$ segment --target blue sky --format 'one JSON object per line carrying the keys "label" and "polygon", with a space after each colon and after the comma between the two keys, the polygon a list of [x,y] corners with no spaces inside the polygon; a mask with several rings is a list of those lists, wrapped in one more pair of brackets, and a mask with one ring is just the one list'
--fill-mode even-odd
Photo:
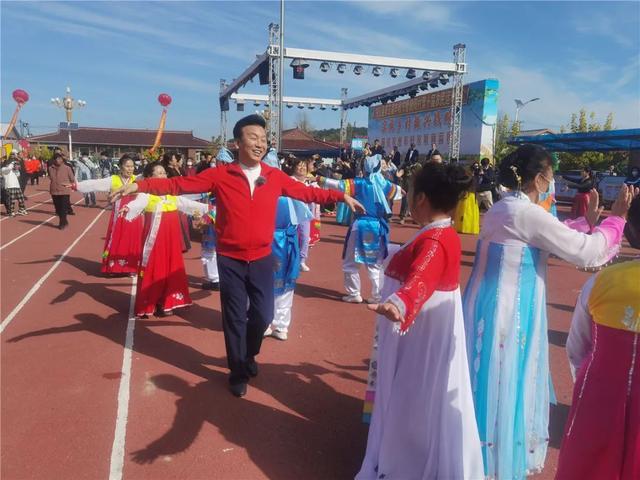
{"label": "blue sky", "polygon": [[[8,121],[14,107],[10,93],[16,88],[26,89],[32,98],[22,111],[22,120],[30,123],[34,134],[55,130],[64,113],[50,104],[50,97],[63,96],[65,87],[71,85],[74,96],[87,101],[87,107],[76,112],[74,120],[82,125],[156,129],[161,109],[155,97],[163,91],[173,96],[166,128],[192,130],[204,139],[219,134],[219,78],[233,79],[267,48],[268,24],[279,20],[279,2],[119,2],[113,1],[17,2],[1,1],[1,50],[0,75],[3,122]],[[613,111],[617,128],[640,127],[640,2],[349,2],[287,1],[286,6],[286,46],[293,47],[451,62],[453,44],[460,42],[467,44],[468,82],[491,77],[500,79],[499,110],[514,116],[514,99],[542,98],[528,106],[519,114],[525,129],[547,127],[555,129],[568,122],[570,114],[582,107],[595,111],[600,120]],[[340,87],[347,87],[352,95],[361,94],[393,83],[389,76],[322,73],[312,65],[303,81],[292,79],[290,67],[285,69],[285,95],[339,98]],[[339,126],[338,112],[309,111],[310,124],[319,129]],[[366,126],[367,110],[349,110],[349,120]],[[241,91],[247,93],[267,93],[257,81]],[[292,126],[299,111],[286,111],[285,127]],[[230,123],[240,118],[232,104]]]}

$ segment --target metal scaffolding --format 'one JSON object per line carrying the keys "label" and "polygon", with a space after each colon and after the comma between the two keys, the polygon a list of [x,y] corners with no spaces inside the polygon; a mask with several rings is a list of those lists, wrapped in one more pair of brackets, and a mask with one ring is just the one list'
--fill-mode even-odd
{"label": "metal scaffolding", "polygon": [[449,159],[459,159],[461,133],[462,115],[463,91],[463,76],[466,72],[465,54],[466,50],[465,44],[456,44],[454,47],[454,62],[456,66],[456,71],[453,78],[451,117],[451,124],[450,129],[451,133],[449,151]]}
{"label": "metal scaffolding", "polygon": [[[283,42],[284,33],[278,24],[272,23],[269,27],[269,42],[266,52],[256,56],[256,60],[238,77],[229,84],[222,80],[220,84],[221,134],[225,142],[227,138],[227,123],[226,113],[229,109],[230,100],[235,100],[239,107],[247,100],[261,103],[263,96],[256,95],[241,95],[236,93],[257,75],[261,78],[259,83],[268,85],[267,105],[268,113],[264,115],[268,123],[268,139],[274,148],[281,150],[282,109],[285,105],[290,108],[295,105],[301,108],[309,108],[329,106],[334,110],[341,109],[340,130],[340,140],[342,145],[346,140],[346,110],[363,106],[369,107],[371,104],[393,102],[399,97],[406,96],[414,97],[418,92],[440,87],[453,80],[451,115],[450,158],[459,157],[462,116],[463,86],[463,76],[467,70],[465,59],[465,44],[454,45],[454,62],[440,62],[421,60],[291,48],[285,48]],[[322,71],[330,70],[332,63],[343,74],[349,65],[362,71],[363,66],[371,66],[373,71],[377,69],[374,75],[379,76],[382,69],[388,69],[393,78],[397,77],[400,69],[407,69],[407,80],[401,83],[352,98],[347,98],[347,89],[341,89],[341,100],[283,97],[284,59],[308,62],[320,62]],[[281,10],[281,22],[284,17]]]}

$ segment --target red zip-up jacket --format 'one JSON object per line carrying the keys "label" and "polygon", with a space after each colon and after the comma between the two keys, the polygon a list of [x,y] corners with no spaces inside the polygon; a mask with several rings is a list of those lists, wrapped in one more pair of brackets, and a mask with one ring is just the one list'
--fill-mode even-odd
{"label": "red zip-up jacket", "polygon": [[174,195],[210,192],[216,199],[216,218],[217,252],[222,255],[249,262],[262,258],[270,254],[274,233],[277,202],[280,196],[286,196],[308,203],[316,203],[323,204],[343,201],[345,195],[341,192],[310,187],[291,178],[278,169],[261,163],[261,176],[265,182],[256,182],[252,196],[249,182],[237,161],[231,164],[208,169],[195,176],[189,177],[176,177],[168,179],[152,178],[137,182],[139,192],[145,192],[158,195]]}

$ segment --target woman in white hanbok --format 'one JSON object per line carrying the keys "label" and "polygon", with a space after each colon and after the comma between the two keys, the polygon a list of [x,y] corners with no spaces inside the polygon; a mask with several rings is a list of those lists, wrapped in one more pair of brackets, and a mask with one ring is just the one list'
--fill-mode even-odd
{"label": "woman in white hanbok", "polygon": [[631,195],[625,190],[613,207],[609,217],[595,228],[599,213],[597,192],[593,191],[588,216],[564,223],[538,205],[539,194],[547,191],[553,179],[551,156],[541,146],[524,145],[501,161],[500,182],[511,191],[485,214],[476,252],[472,273],[463,297],[466,338],[475,407],[487,478],[520,479],[543,469],[549,439],[548,428],[549,418],[550,386],[546,305],[546,276],[547,260],[550,253],[581,267],[596,267],[605,263],[618,251]]}
{"label": "woman in white hanbok", "polygon": [[357,479],[481,479],[483,475],[482,457],[473,406],[465,345],[465,339],[459,283],[461,248],[459,237],[451,225],[451,214],[460,198],[471,186],[471,177],[460,167],[432,163],[425,166],[417,176],[408,196],[412,217],[423,226],[417,234],[394,254],[386,267],[382,293],[383,303],[368,306],[377,313],[378,336],[376,393],[365,457]]}

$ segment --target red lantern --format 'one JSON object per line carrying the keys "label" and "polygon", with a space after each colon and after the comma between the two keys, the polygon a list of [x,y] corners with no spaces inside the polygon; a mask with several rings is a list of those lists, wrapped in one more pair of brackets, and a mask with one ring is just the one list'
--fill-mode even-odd
{"label": "red lantern", "polygon": [[158,96],[158,100],[159,102],[163,107],[167,107],[172,101],[172,100],[171,96],[165,93],[163,93]]}
{"label": "red lantern", "polygon": [[13,99],[21,106],[29,100],[29,96],[27,92],[23,90],[19,89],[17,89],[13,91]]}

